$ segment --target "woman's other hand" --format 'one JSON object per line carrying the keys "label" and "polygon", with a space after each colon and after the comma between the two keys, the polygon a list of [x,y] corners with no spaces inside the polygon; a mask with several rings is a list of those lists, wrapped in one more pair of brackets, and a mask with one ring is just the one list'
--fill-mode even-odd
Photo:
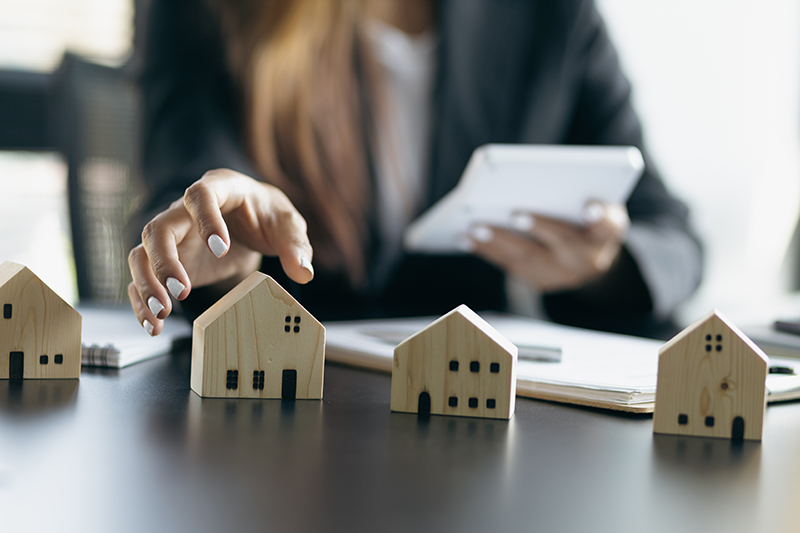
{"label": "woman's other hand", "polygon": [[527,213],[517,213],[512,220],[514,230],[478,225],[470,229],[468,245],[474,253],[542,292],[548,292],[577,288],[598,278],[608,271],[619,254],[630,224],[626,208],[620,204],[606,205],[594,201],[588,203],[584,210],[585,227],[578,226],[550,218]]}
{"label": "woman's other hand", "polygon": [[292,280],[305,284],[313,278],[312,258],[313,252],[308,239],[306,222],[285,195],[278,189],[231,170],[211,170],[187,189],[183,197],[150,221],[143,230],[141,243],[129,253],[129,263],[133,280],[128,289],[129,298],[139,323],[153,336],[161,332],[164,320],[172,310],[170,294],[179,301],[185,299],[194,287],[209,285],[233,277],[243,278],[258,269],[262,255],[278,256],[285,271]]}

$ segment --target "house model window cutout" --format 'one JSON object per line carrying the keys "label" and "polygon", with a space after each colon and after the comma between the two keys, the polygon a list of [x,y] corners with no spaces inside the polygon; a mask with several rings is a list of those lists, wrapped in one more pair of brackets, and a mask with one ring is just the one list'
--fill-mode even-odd
{"label": "house model window cutout", "polygon": [[321,399],[323,388],[325,328],[272,278],[260,272],[255,272],[243,281],[195,320],[193,328],[191,387],[201,397],[297,399]]}
{"label": "house model window cutout", "polygon": [[81,371],[81,315],[51,289],[29,269],[22,265],[5,261],[0,267],[0,303],[3,309],[3,315],[0,319],[0,379],[78,379]]}
{"label": "house model window cutout", "polygon": [[716,310],[714,310],[678,334],[660,349],[653,430],[658,433],[726,438],[737,440],[761,440],[767,391],[765,383],[768,371],[768,356]]}
{"label": "house model window cutout", "polygon": [[461,305],[399,344],[394,351],[391,396],[391,411],[429,414],[507,419],[513,415],[515,407],[517,347],[465,305]]}

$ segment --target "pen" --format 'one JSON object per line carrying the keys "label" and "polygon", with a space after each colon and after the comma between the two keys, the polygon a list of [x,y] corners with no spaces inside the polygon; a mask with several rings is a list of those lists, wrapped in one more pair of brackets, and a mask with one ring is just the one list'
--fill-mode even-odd
{"label": "pen", "polygon": [[540,362],[561,362],[563,351],[561,347],[555,346],[533,345],[517,345],[518,349],[518,358],[522,360]]}
{"label": "pen", "polygon": [[[562,348],[558,346],[537,345],[527,344],[517,344],[518,350],[518,358],[522,360],[538,362],[560,362],[562,358],[563,352]],[[400,330],[369,328],[362,328],[359,333],[367,336],[375,338],[387,343],[396,344],[408,337],[409,332]]]}

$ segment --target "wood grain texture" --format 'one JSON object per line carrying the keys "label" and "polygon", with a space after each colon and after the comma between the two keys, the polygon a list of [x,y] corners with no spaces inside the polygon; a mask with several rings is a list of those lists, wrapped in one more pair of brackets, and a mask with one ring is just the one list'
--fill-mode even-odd
{"label": "wood grain texture", "polygon": [[655,433],[731,438],[733,421],[740,416],[744,422],[743,439],[761,440],[767,391],[765,383],[768,369],[768,357],[748,338],[718,312],[714,310],[684,330],[660,349],[656,398],[653,426]]}
{"label": "wood grain texture", "polygon": [[[281,398],[283,369],[297,370],[296,399],[322,399],[325,349],[325,328],[272,278],[260,272],[255,272],[243,281],[195,320],[193,328],[191,387],[198,395],[205,397],[248,398]],[[228,371],[238,372],[236,389],[229,387]],[[263,389],[254,385],[254,372],[263,372]]]}
{"label": "wood grain texture", "polygon": [[[5,318],[5,313],[0,316],[0,379],[10,379],[11,352],[22,352],[22,379],[76,379],[80,377],[81,339],[81,315],[25,266],[5,261],[0,267],[0,311],[9,306],[10,318]],[[56,364],[57,358],[62,363]]]}
{"label": "wood grain texture", "polygon": [[[399,344],[394,351],[391,396],[391,410],[396,411],[417,413],[421,393],[426,392],[430,395],[431,414],[508,419],[514,414],[515,401],[517,348],[465,305],[461,305]],[[450,362],[457,362],[458,370],[451,369]],[[497,372],[491,372],[491,364],[497,364]],[[474,399],[475,407],[470,407],[470,399]],[[451,405],[451,397],[456,399],[456,405]],[[493,400],[494,408],[488,405]]]}

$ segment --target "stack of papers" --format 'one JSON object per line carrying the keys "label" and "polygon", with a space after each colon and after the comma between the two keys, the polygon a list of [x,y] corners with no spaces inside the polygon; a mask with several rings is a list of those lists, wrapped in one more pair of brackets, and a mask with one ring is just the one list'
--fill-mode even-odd
{"label": "stack of papers", "polygon": [[179,317],[170,317],[165,320],[163,332],[155,337],[150,337],[138,323],[136,317],[130,308],[78,307],[78,311],[82,316],[82,347],[81,362],[83,366],[94,366],[120,368],[158,356],[168,354],[173,348],[175,342],[191,337],[191,325]]}
{"label": "stack of papers", "polygon": [[[520,349],[517,371],[517,394],[521,396],[638,413],[653,413],[657,379],[658,351],[664,343],[654,340],[585,330],[519,317],[490,313],[480,315]],[[435,317],[424,318],[326,323],[327,339],[326,357],[330,360],[391,373],[394,348],[399,341],[430,324]],[[800,378],[796,375],[770,374],[767,381],[771,401],[800,398]],[[552,351],[560,349],[560,359],[554,357],[551,361],[537,360],[528,354],[537,347]],[[800,360],[771,358],[771,366],[780,365],[796,370],[795,374],[800,374]]]}

